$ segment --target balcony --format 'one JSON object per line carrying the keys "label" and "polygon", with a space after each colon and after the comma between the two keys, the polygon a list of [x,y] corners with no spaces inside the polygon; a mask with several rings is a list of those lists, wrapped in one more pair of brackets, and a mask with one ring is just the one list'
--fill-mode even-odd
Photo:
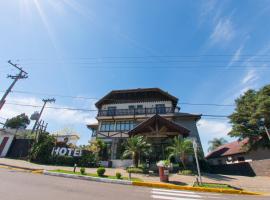
{"label": "balcony", "polygon": [[151,108],[133,109],[118,109],[100,110],[98,112],[98,117],[103,116],[121,116],[136,115],[140,115],[157,114],[166,114],[175,113],[175,107],[160,107],[158,108]]}

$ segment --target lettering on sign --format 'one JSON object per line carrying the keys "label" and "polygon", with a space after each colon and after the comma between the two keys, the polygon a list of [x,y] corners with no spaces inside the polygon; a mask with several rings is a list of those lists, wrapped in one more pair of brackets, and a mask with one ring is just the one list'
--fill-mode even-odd
{"label": "lettering on sign", "polygon": [[80,149],[76,149],[64,147],[53,147],[51,154],[51,155],[64,156],[80,157],[82,156],[82,150]]}

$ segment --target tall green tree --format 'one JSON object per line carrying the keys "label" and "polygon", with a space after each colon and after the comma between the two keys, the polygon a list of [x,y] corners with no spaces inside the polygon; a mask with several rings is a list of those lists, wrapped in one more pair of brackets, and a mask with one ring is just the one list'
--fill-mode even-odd
{"label": "tall green tree", "polygon": [[233,137],[237,137],[240,141],[245,138],[249,138],[248,147],[251,148],[266,147],[270,148],[270,143],[265,130],[261,128],[259,122],[261,118],[265,118],[265,126],[270,128],[270,85],[267,85],[257,91],[253,90],[249,90],[243,95],[235,100],[236,106],[235,110],[232,115],[228,116],[232,125],[232,129],[229,135]]}
{"label": "tall green tree", "polygon": [[193,150],[193,146],[192,141],[188,139],[175,137],[173,140],[172,145],[167,147],[166,149],[169,153],[169,158],[173,157],[178,158],[181,162],[183,166],[184,169],[186,169],[186,161],[188,156],[193,155],[194,151]]}
{"label": "tall green tree", "polygon": [[208,150],[209,152],[214,150],[218,148],[218,147],[223,145],[224,144],[228,143],[226,139],[225,141],[225,139],[221,137],[222,138],[215,138],[212,140],[208,142],[209,146]]}
{"label": "tall green tree", "polygon": [[133,136],[129,138],[128,138],[125,145],[125,150],[123,154],[123,157],[127,157],[131,156],[133,160],[133,163],[135,167],[138,167],[140,156],[145,155],[147,155],[151,150],[151,146],[143,136]]}
{"label": "tall green tree", "polygon": [[28,117],[25,113],[23,113],[17,116],[7,120],[5,124],[5,127],[9,128],[18,129],[26,129],[27,127],[30,123],[30,121]]}

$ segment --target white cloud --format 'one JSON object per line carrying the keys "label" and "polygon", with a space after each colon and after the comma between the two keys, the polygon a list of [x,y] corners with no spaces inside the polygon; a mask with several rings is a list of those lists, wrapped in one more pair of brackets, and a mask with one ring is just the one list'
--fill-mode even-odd
{"label": "white cloud", "polygon": [[202,144],[204,151],[206,154],[208,147],[208,142],[214,138],[218,138],[222,137],[229,141],[232,140],[227,134],[231,131],[231,126],[228,122],[228,120],[221,121],[210,119],[201,119],[198,124],[198,128]]}
{"label": "white cloud", "polygon": [[245,84],[243,85],[247,84],[251,83],[251,84],[253,83],[259,78],[256,70],[254,69],[250,69],[250,71],[249,69],[242,80],[242,84]]}
{"label": "white cloud", "polygon": [[214,29],[210,37],[211,42],[212,44],[219,43],[224,43],[228,42],[232,40],[235,34],[235,33],[232,22],[231,21],[229,18],[224,18],[219,20],[218,20],[217,24],[216,24]]}
{"label": "white cloud", "polygon": [[229,64],[228,63],[228,67],[232,66],[234,63],[240,60],[240,58],[243,48],[243,46],[240,46],[236,51],[233,56]]}
{"label": "white cloud", "polygon": [[[43,113],[42,118],[44,120],[50,124],[67,125],[78,125],[86,126],[86,124],[95,122],[96,121],[95,117],[96,113],[94,112],[87,112],[76,110],[54,109],[46,108]],[[21,106],[17,105],[5,104],[1,111],[0,112],[0,116],[5,118],[9,118],[13,117],[22,113],[26,113],[29,117],[34,111],[39,111],[40,107],[36,108],[25,106]],[[42,105],[43,103],[40,99],[33,97],[9,97],[7,103],[10,102],[15,102],[19,104],[36,105]],[[69,106],[58,104],[47,104],[47,107],[65,107],[65,108],[69,107]],[[90,107],[91,103],[89,106]]]}

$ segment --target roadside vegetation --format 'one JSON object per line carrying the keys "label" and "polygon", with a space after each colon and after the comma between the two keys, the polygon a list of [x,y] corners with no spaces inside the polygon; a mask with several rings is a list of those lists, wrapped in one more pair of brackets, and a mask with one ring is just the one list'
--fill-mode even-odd
{"label": "roadside vegetation", "polygon": [[138,178],[133,178],[129,179],[128,177],[122,177],[122,174],[120,173],[116,173],[116,175],[114,176],[103,174],[101,177],[97,172],[96,174],[92,173],[86,173],[85,171],[83,175],[80,170],[80,172],[75,171],[77,172],[75,172],[67,170],[63,170],[59,169],[57,170],[49,170],[49,172],[53,172],[60,173],[69,174],[80,175],[94,177],[98,177],[112,179],[129,180],[134,181],[138,181],[142,182],[142,180]]}

